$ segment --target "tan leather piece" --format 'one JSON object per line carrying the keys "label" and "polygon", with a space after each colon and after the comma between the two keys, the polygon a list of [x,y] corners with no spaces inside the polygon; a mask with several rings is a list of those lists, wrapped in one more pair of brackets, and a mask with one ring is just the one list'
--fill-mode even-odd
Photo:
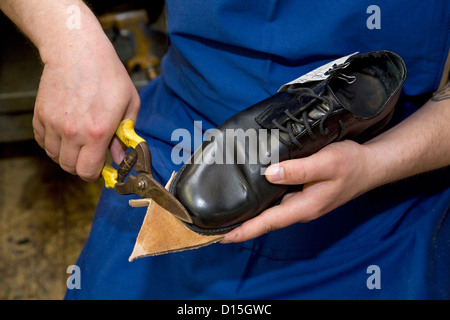
{"label": "tan leather piece", "polygon": [[[220,241],[223,237],[223,235],[208,236],[199,234],[186,227],[181,221],[176,218],[169,212],[160,206],[157,202],[152,199],[129,200],[132,207],[139,207],[148,206],[144,220],[140,230],[132,253],[129,259],[130,262],[135,259],[148,256],[152,256],[181,251],[199,248]],[[170,185],[171,179],[167,184],[166,189]]]}

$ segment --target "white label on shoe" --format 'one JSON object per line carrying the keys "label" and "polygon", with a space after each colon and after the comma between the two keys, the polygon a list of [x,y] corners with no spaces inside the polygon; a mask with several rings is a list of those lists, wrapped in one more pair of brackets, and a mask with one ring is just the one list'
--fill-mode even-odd
{"label": "white label on shoe", "polygon": [[359,52],[355,52],[355,53],[337,59],[319,67],[296,79],[290,82],[283,85],[278,91],[282,91],[286,89],[286,87],[290,85],[315,81],[320,81],[324,80],[330,76],[325,74],[325,73],[332,68],[335,64],[338,65],[345,63],[348,58],[358,53]]}

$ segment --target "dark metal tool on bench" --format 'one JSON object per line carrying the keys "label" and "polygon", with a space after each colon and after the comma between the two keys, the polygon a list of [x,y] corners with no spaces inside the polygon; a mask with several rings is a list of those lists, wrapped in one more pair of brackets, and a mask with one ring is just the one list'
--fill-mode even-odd
{"label": "dark metal tool on bench", "polygon": [[158,75],[157,68],[160,63],[160,59],[156,56],[152,41],[146,34],[145,28],[149,20],[146,10],[139,10],[115,13],[108,13],[99,17],[99,21],[104,29],[117,29],[120,33],[133,35],[134,39],[134,48],[135,54],[127,63],[128,72],[131,73],[134,69],[139,68],[146,71],[149,80],[153,80]]}

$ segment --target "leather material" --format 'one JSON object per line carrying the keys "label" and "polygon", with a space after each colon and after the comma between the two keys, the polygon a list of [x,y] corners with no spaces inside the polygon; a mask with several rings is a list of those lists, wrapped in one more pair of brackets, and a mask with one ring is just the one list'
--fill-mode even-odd
{"label": "leather material", "polygon": [[[217,234],[224,233],[245,221],[254,217],[270,206],[275,204],[287,190],[288,186],[270,184],[261,172],[261,168],[269,165],[261,163],[259,155],[255,157],[254,153],[271,151],[271,140],[261,136],[261,129],[266,129],[269,137],[271,130],[279,129],[278,161],[309,156],[332,142],[348,139],[363,142],[377,134],[390,120],[407,74],[406,67],[402,59],[397,54],[387,51],[376,51],[352,56],[341,66],[335,66],[329,73],[329,77],[325,80],[292,85],[270,97],[236,114],[218,127],[213,139],[204,142],[175,176],[169,190],[185,207],[192,216],[193,225],[186,224],[196,232],[208,234]],[[236,139],[232,145],[225,140],[229,129],[246,131],[253,128],[257,133],[258,149],[250,149],[247,139]],[[230,162],[231,158],[226,158],[230,154],[234,156]],[[256,162],[248,161],[255,158]]]}

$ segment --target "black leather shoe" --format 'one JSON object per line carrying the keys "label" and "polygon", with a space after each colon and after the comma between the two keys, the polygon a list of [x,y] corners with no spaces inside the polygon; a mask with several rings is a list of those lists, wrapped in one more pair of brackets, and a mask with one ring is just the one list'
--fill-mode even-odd
{"label": "black leather shoe", "polygon": [[[186,208],[192,217],[193,224],[186,224],[196,232],[206,234],[220,234],[228,231],[245,221],[254,217],[281,199],[289,186],[270,184],[262,173],[268,165],[258,156],[272,156],[277,153],[278,161],[309,156],[330,143],[346,139],[364,142],[378,133],[390,120],[406,77],[406,67],[402,59],[397,54],[387,51],[378,51],[362,54],[355,54],[334,64],[328,64],[312,73],[282,87],[278,93],[240,112],[219,126],[211,141],[205,141],[176,175],[171,183],[170,191]],[[249,133],[236,138],[231,145],[226,133],[240,131]],[[251,144],[251,133],[255,133],[258,140],[258,148]],[[275,145],[277,150],[270,149]],[[276,136],[277,140],[269,139]],[[268,138],[262,133],[268,133]],[[278,131],[279,135],[273,135]],[[226,158],[230,154],[234,156]]]}

